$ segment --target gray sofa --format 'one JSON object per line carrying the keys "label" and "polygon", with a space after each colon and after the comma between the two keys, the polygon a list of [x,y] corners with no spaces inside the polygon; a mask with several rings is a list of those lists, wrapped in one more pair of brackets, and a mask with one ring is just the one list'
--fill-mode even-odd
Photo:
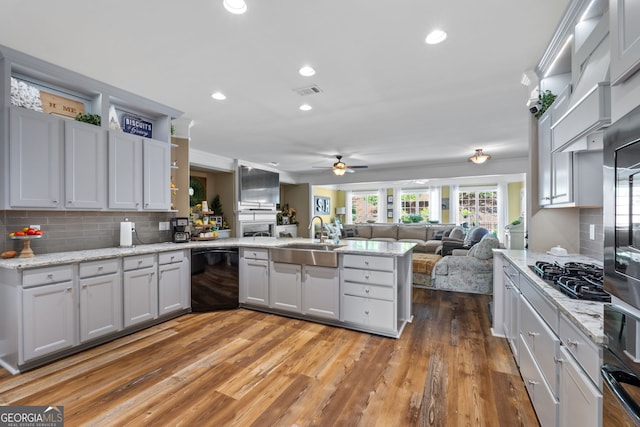
{"label": "gray sofa", "polygon": [[343,229],[342,238],[348,240],[364,240],[391,241],[412,242],[417,244],[413,252],[434,253],[442,244],[442,238],[448,236],[456,224],[422,224],[372,223],[358,223],[356,224],[344,224]]}

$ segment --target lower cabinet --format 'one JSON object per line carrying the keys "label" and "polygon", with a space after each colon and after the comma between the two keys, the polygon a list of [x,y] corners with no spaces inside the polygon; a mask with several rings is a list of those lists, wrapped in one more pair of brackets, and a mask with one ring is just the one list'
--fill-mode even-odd
{"label": "lower cabinet", "polygon": [[124,269],[123,278],[124,304],[124,326],[127,327],[150,320],[152,320],[158,317],[158,281],[156,271],[157,269],[155,257],[155,253],[150,255],[143,255],[124,258],[123,265]]}
{"label": "lower cabinet", "polygon": [[296,313],[302,313],[302,266],[294,264],[272,262],[270,266],[269,279],[269,293],[270,307],[276,309]]}
{"label": "lower cabinet", "polygon": [[188,250],[159,253],[158,258],[158,315],[160,316],[180,310],[189,306],[189,298],[186,291],[189,287],[190,276],[189,269],[189,257]]}
{"label": "lower cabinet", "polygon": [[338,268],[311,266],[304,266],[302,270],[302,310],[303,314],[326,319],[339,320],[340,316],[340,273]]}
{"label": "lower cabinet", "polygon": [[80,263],[79,270],[80,306],[80,341],[84,342],[104,336],[121,330],[123,326],[122,305],[122,291],[121,272],[118,259],[105,260]]}
{"label": "lower cabinet", "polygon": [[559,426],[596,426],[601,425],[602,415],[602,395],[599,389],[594,385],[581,367],[574,359],[566,348],[562,346],[561,350],[562,354],[560,367],[560,401],[563,403],[560,407],[559,422]]}
{"label": "lower cabinet", "polygon": [[38,286],[31,288],[23,289],[22,294],[23,338],[23,358],[24,362],[76,345],[77,341],[76,327],[77,323],[75,304],[74,288],[72,280],[67,280],[58,283]]}
{"label": "lower cabinet", "polygon": [[240,252],[239,291],[239,296],[240,302],[260,306],[269,307],[269,262],[268,249],[262,248],[240,248]]}

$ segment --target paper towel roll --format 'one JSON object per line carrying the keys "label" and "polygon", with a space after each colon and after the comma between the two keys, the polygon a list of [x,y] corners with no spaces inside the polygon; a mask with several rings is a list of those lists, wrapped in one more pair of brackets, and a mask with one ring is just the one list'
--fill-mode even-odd
{"label": "paper towel roll", "polygon": [[132,247],[132,223],[127,221],[120,223],[120,247]]}

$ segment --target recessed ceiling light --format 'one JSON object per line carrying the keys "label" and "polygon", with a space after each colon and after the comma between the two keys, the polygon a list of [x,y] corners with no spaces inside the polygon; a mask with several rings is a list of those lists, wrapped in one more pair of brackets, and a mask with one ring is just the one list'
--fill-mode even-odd
{"label": "recessed ceiling light", "polygon": [[299,109],[303,111],[309,111],[313,108],[308,104],[304,104],[300,106]]}
{"label": "recessed ceiling light", "polygon": [[441,43],[442,42],[447,38],[447,34],[445,31],[439,30],[434,30],[426,37],[425,42],[432,45]]}
{"label": "recessed ceiling light", "polygon": [[225,100],[226,98],[226,97],[223,93],[219,92],[214,92],[211,96],[213,99],[218,100]]}
{"label": "recessed ceiling light", "polygon": [[242,14],[246,12],[247,10],[247,6],[244,0],[223,0],[223,5],[225,9],[231,13],[236,14]]}
{"label": "recessed ceiling light", "polygon": [[303,76],[308,77],[315,75],[316,72],[315,69],[310,66],[304,66],[299,70],[299,74]]}

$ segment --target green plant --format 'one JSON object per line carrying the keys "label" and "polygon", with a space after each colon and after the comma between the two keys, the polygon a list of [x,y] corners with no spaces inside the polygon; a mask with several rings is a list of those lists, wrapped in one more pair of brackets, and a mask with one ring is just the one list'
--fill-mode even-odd
{"label": "green plant", "polygon": [[78,121],[87,123],[92,124],[97,126],[101,126],[101,119],[100,115],[96,114],[84,114],[80,113],[75,116],[75,120]]}
{"label": "green plant", "polygon": [[558,96],[554,94],[549,90],[547,90],[539,94],[538,99],[539,110],[535,113],[535,117],[538,118],[551,106],[557,97]]}
{"label": "green plant", "polygon": [[513,225],[517,225],[521,224],[521,221],[519,220],[515,220],[510,224]]}
{"label": "green plant", "polygon": [[170,134],[173,136],[175,133],[175,127],[172,123],[170,126]]}

